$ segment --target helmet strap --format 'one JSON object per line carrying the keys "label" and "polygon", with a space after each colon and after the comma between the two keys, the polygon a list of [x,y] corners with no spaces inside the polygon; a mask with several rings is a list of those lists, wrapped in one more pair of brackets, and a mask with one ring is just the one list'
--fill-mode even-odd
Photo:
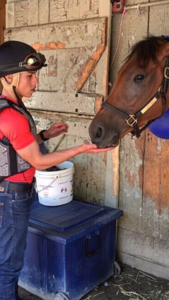
{"label": "helmet strap", "polygon": [[23,102],[19,96],[16,91],[16,87],[14,85],[13,87],[13,91],[15,95],[19,105],[26,111],[27,111],[27,110]]}

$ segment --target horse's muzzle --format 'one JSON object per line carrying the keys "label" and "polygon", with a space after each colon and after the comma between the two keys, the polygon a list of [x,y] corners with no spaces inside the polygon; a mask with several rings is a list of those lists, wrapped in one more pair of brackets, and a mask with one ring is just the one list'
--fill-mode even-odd
{"label": "horse's muzzle", "polygon": [[110,133],[106,132],[104,127],[100,125],[98,126],[94,126],[94,122],[93,124],[92,122],[89,128],[89,132],[92,143],[96,144],[98,147],[99,148],[103,148],[114,147],[118,146],[119,142],[119,134],[116,132],[113,133],[113,132]]}

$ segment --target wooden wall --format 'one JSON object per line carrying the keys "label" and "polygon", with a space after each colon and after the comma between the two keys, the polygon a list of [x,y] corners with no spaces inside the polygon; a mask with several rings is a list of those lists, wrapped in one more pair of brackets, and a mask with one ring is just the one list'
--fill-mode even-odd
{"label": "wooden wall", "polygon": [[[132,45],[136,42],[150,34],[169,34],[168,24],[169,4],[154,6],[148,6],[152,1],[127,0],[127,10],[122,20],[122,14],[113,14],[111,28],[111,9],[109,0],[87,0],[83,1],[71,0],[28,0],[20,1],[8,0],[6,8],[6,39],[19,39],[29,43],[46,55],[49,68],[42,70],[39,74],[39,84],[37,92],[27,104],[33,115],[39,130],[48,127],[53,121],[66,121],[69,126],[69,132],[60,144],[60,139],[53,139],[47,146],[51,152],[59,144],[59,149],[70,147],[83,143],[88,137],[88,127],[95,112],[99,109],[102,99],[107,96],[109,65],[109,47],[112,46],[111,61],[117,51],[116,58],[110,70],[110,75],[112,83]],[[168,141],[158,139],[146,130],[139,140],[132,140],[129,134],[123,139],[119,148],[112,152],[95,156],[91,155],[80,155],[72,160],[75,164],[74,187],[74,194],[76,198],[120,208],[124,210],[124,216],[118,223],[118,238],[117,248],[119,256],[122,261],[140,269],[169,279],[169,201],[168,162],[169,158]],[[81,88],[81,93],[77,93],[77,88]],[[141,3],[147,5],[142,8]],[[110,31],[112,38],[110,43]],[[116,50],[119,40],[119,48]]]}
{"label": "wooden wall", "polygon": [[[129,134],[121,142],[120,148],[119,189],[119,207],[124,210],[124,217],[119,221],[118,238],[118,248],[120,259],[128,264],[153,274],[169,279],[169,141],[157,138],[147,129],[138,140],[132,140]],[[113,82],[118,70],[123,63],[124,59],[130,50],[133,44],[149,35],[165,35],[169,34],[168,20],[169,14],[169,3],[164,5],[162,0],[160,5],[153,6],[137,7],[133,8],[132,6],[141,3],[149,6],[149,1],[139,1],[127,0],[127,10],[122,21],[122,15],[113,14],[112,21],[112,51],[111,58],[113,58],[118,40],[120,34],[120,42],[115,61],[111,69],[111,78]],[[122,30],[120,31],[121,21],[122,23]]]}

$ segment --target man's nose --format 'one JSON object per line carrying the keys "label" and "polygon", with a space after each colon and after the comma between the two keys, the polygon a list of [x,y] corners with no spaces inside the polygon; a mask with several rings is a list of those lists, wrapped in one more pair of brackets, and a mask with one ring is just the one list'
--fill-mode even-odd
{"label": "man's nose", "polygon": [[38,82],[38,78],[37,75],[33,74],[33,83],[34,81],[37,85]]}

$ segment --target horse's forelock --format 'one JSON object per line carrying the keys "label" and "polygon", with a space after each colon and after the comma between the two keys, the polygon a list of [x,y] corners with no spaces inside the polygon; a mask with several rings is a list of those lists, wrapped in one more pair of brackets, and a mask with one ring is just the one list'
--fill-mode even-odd
{"label": "horse's forelock", "polygon": [[151,59],[152,61],[156,63],[158,60],[158,54],[161,47],[160,47],[162,42],[165,42],[165,40],[163,36],[162,37],[158,37],[152,36],[140,41],[133,46],[130,53],[127,57],[126,60],[128,60],[133,57],[134,54],[135,56],[138,64],[143,67],[147,65]]}

